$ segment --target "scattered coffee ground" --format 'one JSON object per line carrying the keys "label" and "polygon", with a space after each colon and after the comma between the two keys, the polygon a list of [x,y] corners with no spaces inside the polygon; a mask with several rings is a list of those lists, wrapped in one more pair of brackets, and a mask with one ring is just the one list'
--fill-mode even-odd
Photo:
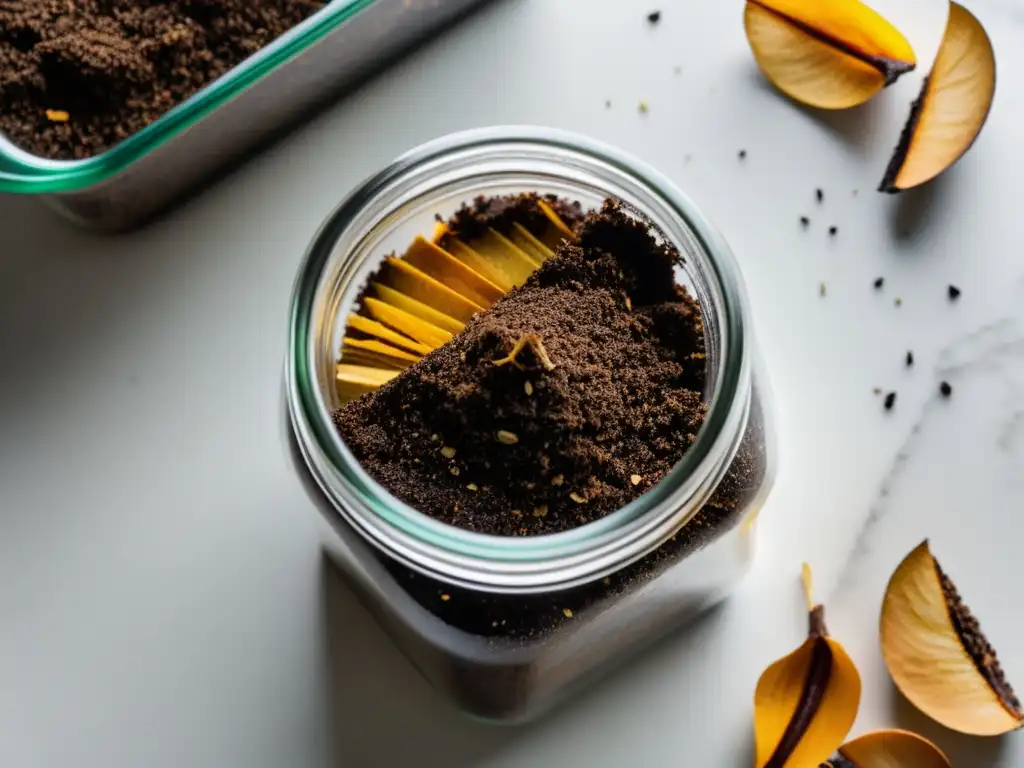
{"label": "scattered coffee ground", "polygon": [[660,21],[661,17],[661,11],[654,11],[649,13],[647,17],[648,22],[652,24],[656,24]]}
{"label": "scattered coffee ground", "polygon": [[[579,208],[574,206],[581,247],[566,247],[524,285],[472,321],[464,332],[377,392],[347,406],[335,415],[340,431],[366,468],[393,492],[427,512],[455,524],[514,536],[565,529],[606,514],[650,487],[682,455],[703,418],[703,340],[699,307],[674,284],[670,267],[677,254],[655,245],[644,229],[611,206],[579,227]],[[581,620],[618,597],[639,588],[682,559],[715,540],[743,520],[766,476],[764,417],[755,388],[745,431],[733,462],[714,495],[693,520],[655,552],[603,580],[561,592],[536,595],[494,595],[458,588],[419,574],[379,554],[379,560],[411,598],[450,626],[497,641],[528,642],[563,624]],[[514,363],[496,367],[492,360],[506,357],[524,333],[537,333],[555,370],[545,368],[539,346],[524,346]],[[666,397],[644,396],[664,385]],[[373,427],[364,419],[370,414],[384,421]],[[390,430],[398,428],[400,437],[392,443]],[[493,209],[481,200],[476,210]]]}
{"label": "scattered coffee ground", "polygon": [[961,290],[957,287],[953,285],[948,285],[948,296],[951,301],[955,301],[959,298],[961,294]]}
{"label": "scattered coffee ground", "polygon": [[906,367],[912,367],[914,364],[914,356],[912,351],[907,351],[905,361]]}
{"label": "scattered coffee ground", "polygon": [[876,290],[881,290],[884,285],[884,277],[877,277],[874,282],[873,285]]}
{"label": "scattered coffee ground", "polygon": [[822,203],[824,199],[824,191],[820,188],[816,188],[816,199],[818,203]]}
{"label": "scattered coffee ground", "polygon": [[746,159],[747,155],[747,151],[745,149],[741,149],[738,153],[738,157],[741,161],[742,160]]}
{"label": "scattered coffee ground", "polygon": [[943,381],[940,385],[940,392],[943,397],[948,398],[951,396],[953,390],[951,385],[947,381]]}
{"label": "scattered coffee ground", "polygon": [[325,0],[73,0],[6,0],[0,3],[0,131],[23,149],[51,159],[82,159],[101,153],[146,126],[325,5]]}
{"label": "scattered coffee ground", "polygon": [[890,392],[885,396],[884,405],[885,408],[888,412],[894,408],[897,397],[897,392]]}
{"label": "scattered coffee ground", "polygon": [[829,235],[833,237],[837,235],[838,231],[838,227],[836,226],[831,226],[828,231]]}

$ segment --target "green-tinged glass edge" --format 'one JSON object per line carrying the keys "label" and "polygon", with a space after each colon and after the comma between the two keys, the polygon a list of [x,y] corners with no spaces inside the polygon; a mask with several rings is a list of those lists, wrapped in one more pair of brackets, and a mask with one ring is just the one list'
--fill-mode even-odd
{"label": "green-tinged glass edge", "polygon": [[184,131],[281,65],[298,55],[378,0],[334,0],[314,15],[289,30],[265,47],[143,129],[104,153],[84,160],[60,161],[41,158],[19,148],[6,139],[0,143],[0,193],[41,194],[74,191],[100,182],[124,170],[134,162]]}

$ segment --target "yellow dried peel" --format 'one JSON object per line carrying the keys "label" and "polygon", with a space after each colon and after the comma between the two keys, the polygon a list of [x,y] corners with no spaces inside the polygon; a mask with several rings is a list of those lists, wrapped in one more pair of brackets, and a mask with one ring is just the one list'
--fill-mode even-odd
{"label": "yellow dried peel", "polygon": [[857,669],[841,645],[828,636],[824,621],[824,608],[813,603],[810,568],[804,565],[803,582],[809,610],[810,628],[808,639],[794,652],[769,666],[758,681],[754,696],[755,768],[797,768],[817,766],[830,757],[845,738],[856,717],[860,699],[861,683]]}
{"label": "yellow dried peel", "polygon": [[421,236],[417,236],[404,255],[403,260],[423,271],[451,289],[483,307],[488,307],[500,298],[504,291],[484,276],[455,258],[442,248]]}
{"label": "yellow dried peel", "polygon": [[543,234],[540,238],[546,246],[555,251],[564,239],[571,243],[575,243],[576,239],[575,235],[572,231],[564,222],[550,205],[540,198],[537,202],[538,208],[542,211],[549,221],[551,226],[547,232]]}
{"label": "yellow dried peel", "polygon": [[373,318],[392,327],[415,340],[425,347],[424,354],[445,343],[453,337],[452,333],[429,323],[405,311],[380,300],[367,296],[363,301],[363,309]]}
{"label": "yellow dried peel", "polygon": [[975,141],[987,119],[995,95],[996,69],[994,52],[989,38],[981,24],[970,12],[954,1],[951,5],[946,30],[935,62],[918,99],[914,104],[899,144],[891,160],[879,190],[894,193],[920,185],[934,178],[961,158]]}
{"label": "yellow dried peel", "polygon": [[514,222],[512,228],[509,238],[512,242],[534,260],[541,263],[554,255],[554,251],[548,247],[518,222]]}
{"label": "yellow dried peel", "polygon": [[353,314],[349,318],[349,329],[375,337],[400,348],[418,355],[427,354],[432,348],[393,330],[374,320],[360,315]]}
{"label": "yellow dried peel", "polygon": [[939,566],[925,541],[911,552],[897,568],[887,587],[881,614],[880,635],[883,657],[895,684],[908,700],[928,716],[952,730],[980,736],[998,735],[1020,728],[1024,723],[1024,710],[1004,676],[994,651],[982,633],[980,627],[960,598],[955,587]]}
{"label": "yellow dried peel", "polygon": [[337,364],[336,369],[336,384],[339,397],[344,401],[354,399],[368,392],[374,391],[398,375],[399,371],[380,369],[370,367],[342,364]]}
{"label": "yellow dried peel", "polygon": [[395,258],[385,259],[380,275],[380,282],[391,287],[440,312],[463,322],[468,322],[475,313],[483,311],[485,307],[458,293],[428,274],[408,263]]}
{"label": "yellow dried peel", "polygon": [[935,744],[918,735],[904,730],[888,729],[868,733],[848,742],[839,748],[837,756],[822,764],[821,768],[951,768],[951,764],[945,755]]}
{"label": "yellow dried peel", "polygon": [[748,0],[745,10],[744,22],[748,40],[755,58],[765,77],[782,92],[799,102],[822,109],[842,109],[862,104],[916,65],[916,57],[906,38],[882,17],[859,0]]}

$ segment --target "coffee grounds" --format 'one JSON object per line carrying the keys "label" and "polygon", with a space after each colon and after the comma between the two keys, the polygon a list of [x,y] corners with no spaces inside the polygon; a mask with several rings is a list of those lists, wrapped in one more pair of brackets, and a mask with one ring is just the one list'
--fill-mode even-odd
{"label": "coffee grounds", "polygon": [[[100,153],[142,129],[324,6],[325,0],[71,0],[0,0],[0,131],[25,150],[50,159],[83,159]],[[67,113],[67,120],[55,121],[52,114]]]}
{"label": "coffee grounds", "polygon": [[552,631],[570,622],[585,620],[603,607],[645,586],[677,563],[708,545],[731,530],[745,518],[766,477],[764,416],[759,394],[754,390],[747,427],[731,466],[709,502],[680,530],[656,550],[635,563],[600,580],[566,590],[540,594],[491,594],[453,586],[416,572],[382,555],[378,556],[381,563],[412,599],[443,622],[468,634],[490,638],[495,642],[527,643],[543,639]]}
{"label": "coffee grounds", "polygon": [[578,527],[620,509],[660,480],[677,463],[694,440],[704,418],[705,358],[700,308],[675,281],[673,271],[680,258],[674,249],[656,242],[644,224],[629,217],[615,203],[606,203],[601,212],[587,217],[579,228],[579,246],[565,244],[528,281],[472,320],[463,332],[380,389],[338,410],[334,418],[341,435],[365,469],[398,498],[438,520],[473,531],[508,536],[547,534]]}

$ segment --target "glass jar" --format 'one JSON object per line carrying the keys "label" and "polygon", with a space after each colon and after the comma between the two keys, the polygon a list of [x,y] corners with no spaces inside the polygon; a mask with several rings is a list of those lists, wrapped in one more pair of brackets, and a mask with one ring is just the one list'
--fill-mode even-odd
{"label": "glass jar", "polygon": [[[670,181],[639,161],[589,139],[545,128],[493,128],[452,135],[412,151],[364,183],[337,208],[318,233],[299,272],[292,303],[286,373],[287,434],[294,464],[320,513],[325,550],[365,605],[429,681],[469,714],[493,720],[521,720],[534,716],[603,669],[682,624],[727,595],[747,571],[754,555],[754,519],[773,482],[775,457],[768,392],[760,367],[740,273],[726,243],[700,212]],[[427,517],[391,495],[363,470],[334,429],[330,413],[340,406],[333,376],[345,325],[363,284],[384,258],[433,228],[435,213],[446,217],[475,196],[526,192],[553,193],[595,208],[607,197],[617,197],[685,257],[677,275],[703,307],[707,355],[707,416],[694,444],[663,481],[631,504],[599,520],[566,532],[532,537],[498,537],[463,530]]]}

